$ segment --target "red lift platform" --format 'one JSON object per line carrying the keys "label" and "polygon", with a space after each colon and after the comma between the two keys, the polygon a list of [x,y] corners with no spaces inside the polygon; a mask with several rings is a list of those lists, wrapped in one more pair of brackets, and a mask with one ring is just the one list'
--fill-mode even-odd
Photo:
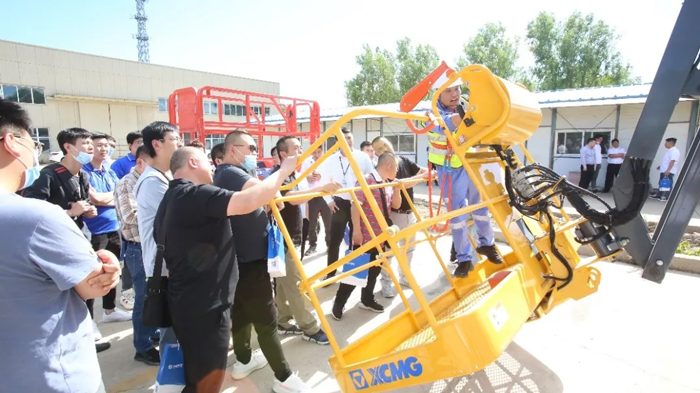
{"label": "red lift platform", "polygon": [[[175,90],[168,98],[169,122],[178,127],[183,138],[191,140],[198,139],[206,146],[206,137],[212,135],[225,135],[235,129],[244,129],[257,139],[259,167],[263,161],[266,167],[271,166],[271,159],[263,159],[264,150],[263,141],[264,136],[276,137],[289,135],[308,138],[311,145],[321,134],[320,115],[320,106],[316,101],[259,93],[209,86],[205,86],[195,90],[194,86]],[[309,128],[306,132],[299,129],[297,120],[300,114],[309,117]]]}

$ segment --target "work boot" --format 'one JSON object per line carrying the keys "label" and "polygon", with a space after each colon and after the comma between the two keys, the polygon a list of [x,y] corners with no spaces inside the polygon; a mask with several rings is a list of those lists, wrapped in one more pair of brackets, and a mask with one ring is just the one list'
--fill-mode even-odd
{"label": "work boot", "polygon": [[466,278],[470,272],[474,269],[474,267],[471,261],[468,261],[464,262],[459,262],[457,263],[457,267],[454,272],[454,276],[458,278]]}
{"label": "work boot", "polygon": [[496,249],[495,244],[490,246],[483,246],[477,247],[476,251],[480,254],[487,257],[489,261],[495,264],[500,264],[504,262],[502,258]]}

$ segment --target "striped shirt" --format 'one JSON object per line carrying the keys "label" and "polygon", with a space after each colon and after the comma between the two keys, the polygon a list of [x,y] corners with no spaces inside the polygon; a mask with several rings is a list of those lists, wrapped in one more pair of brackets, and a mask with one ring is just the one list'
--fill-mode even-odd
{"label": "striped shirt", "polygon": [[123,240],[140,243],[137,216],[137,204],[134,189],[140,175],[133,167],[130,172],[119,181],[116,187],[114,201],[118,219],[121,225],[121,231]]}
{"label": "striped shirt", "polygon": [[[361,231],[363,238],[363,244],[367,243],[383,231],[363,192],[360,190],[354,192],[366,216],[374,233],[374,237],[369,231],[364,221],[361,218]],[[378,174],[375,172],[365,176],[368,186],[383,183]],[[386,196],[386,207],[387,211],[390,209],[392,197],[393,197],[393,187],[387,187],[383,189]],[[380,210],[383,211],[383,207],[380,189],[376,188],[371,190]],[[359,182],[357,182],[355,186],[359,186]]]}

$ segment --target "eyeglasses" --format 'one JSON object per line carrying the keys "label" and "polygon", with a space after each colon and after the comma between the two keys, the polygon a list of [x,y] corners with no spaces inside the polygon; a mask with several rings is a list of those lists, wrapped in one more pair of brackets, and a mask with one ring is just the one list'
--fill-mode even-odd
{"label": "eyeglasses", "polygon": [[[38,144],[32,139],[28,139],[30,140],[32,141],[34,145],[32,149],[38,151],[36,152],[41,152],[43,148],[44,147],[40,144]],[[21,139],[26,139],[28,138],[26,138],[22,136],[15,136],[16,138]],[[5,136],[1,137],[0,136],[0,141],[4,140],[5,138]]]}
{"label": "eyeglasses", "polygon": [[250,152],[253,153],[257,153],[258,150],[256,145],[234,145],[232,146],[241,147],[248,147]]}

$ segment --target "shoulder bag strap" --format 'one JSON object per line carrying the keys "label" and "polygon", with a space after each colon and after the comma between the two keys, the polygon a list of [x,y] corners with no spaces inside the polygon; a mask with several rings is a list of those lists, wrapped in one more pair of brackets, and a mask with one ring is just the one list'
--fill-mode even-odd
{"label": "shoulder bag strap", "polygon": [[379,188],[381,199],[383,211],[385,218],[389,222],[390,218],[387,207],[386,195],[384,190],[383,188]]}

